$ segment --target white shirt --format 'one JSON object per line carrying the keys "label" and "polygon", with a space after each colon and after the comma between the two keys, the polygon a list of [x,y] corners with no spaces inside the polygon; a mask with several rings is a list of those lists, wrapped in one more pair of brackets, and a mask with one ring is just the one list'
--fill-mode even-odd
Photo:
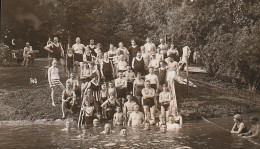
{"label": "white shirt", "polygon": [[145,49],[145,52],[151,53],[152,52],[156,53],[156,48],[155,44],[151,42],[152,43],[147,43],[144,45]]}
{"label": "white shirt", "polygon": [[74,51],[74,53],[81,54],[83,54],[83,52],[85,48],[86,47],[82,44],[77,44],[77,43],[73,45],[72,48]]}

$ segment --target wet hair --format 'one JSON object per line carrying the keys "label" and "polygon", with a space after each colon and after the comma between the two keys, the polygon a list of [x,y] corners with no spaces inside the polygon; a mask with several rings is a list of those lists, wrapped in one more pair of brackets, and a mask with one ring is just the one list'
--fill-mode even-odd
{"label": "wet hair", "polygon": [[250,117],[250,120],[254,120],[254,121],[258,122],[259,119],[255,116]]}

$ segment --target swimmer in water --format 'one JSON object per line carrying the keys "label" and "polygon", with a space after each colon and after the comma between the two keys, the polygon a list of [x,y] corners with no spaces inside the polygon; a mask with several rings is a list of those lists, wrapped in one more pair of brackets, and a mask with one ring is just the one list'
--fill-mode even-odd
{"label": "swimmer in water", "polygon": [[142,125],[142,124],[144,120],[144,114],[141,112],[139,112],[139,105],[136,104],[134,107],[134,112],[131,113],[128,121],[128,124],[129,128],[131,124],[133,127]]}
{"label": "swimmer in water", "polygon": [[67,119],[65,123],[65,128],[64,128],[60,131],[64,131],[68,132],[69,130],[70,123]]}
{"label": "swimmer in water", "polygon": [[160,127],[162,124],[166,124],[166,120],[165,116],[161,114],[160,117],[160,121],[156,124]]}
{"label": "swimmer in water", "polygon": [[144,130],[150,130],[150,122],[146,121],[144,124]]}
{"label": "swimmer in water", "polygon": [[114,115],[113,121],[113,125],[115,126],[118,125],[116,126],[124,125],[124,122],[125,118],[122,112],[121,113],[121,108],[120,107],[116,107],[116,113]]}
{"label": "swimmer in water", "polygon": [[167,125],[165,124],[161,124],[160,129],[160,130],[162,133],[166,133],[167,127]]}
{"label": "swimmer in water", "polygon": [[124,127],[120,129],[120,136],[125,136],[123,137],[127,136],[127,129]]}
{"label": "swimmer in water", "polygon": [[94,119],[93,122],[93,127],[99,127],[99,120],[98,119]]}
{"label": "swimmer in water", "polygon": [[104,131],[101,132],[101,134],[108,134],[113,133],[113,130],[111,130],[111,125],[108,123],[106,123],[104,127]]}

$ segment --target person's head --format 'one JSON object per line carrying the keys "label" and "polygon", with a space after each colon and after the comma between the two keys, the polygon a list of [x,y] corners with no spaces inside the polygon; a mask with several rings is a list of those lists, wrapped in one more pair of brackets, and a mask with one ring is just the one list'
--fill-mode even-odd
{"label": "person's head", "polygon": [[91,39],[90,41],[90,45],[94,45],[94,39]]}
{"label": "person's head", "polygon": [[67,53],[72,54],[73,54],[73,52],[72,48],[68,48]]}
{"label": "person's head", "polygon": [[175,116],[176,116],[180,115],[178,113],[178,109],[176,108],[174,108],[172,113],[174,117]]}
{"label": "person's head", "polygon": [[94,65],[93,61],[92,63],[91,61],[89,64],[88,62],[89,68],[91,68],[92,69]]}
{"label": "person's head", "polygon": [[70,74],[70,78],[74,79],[75,75],[76,74],[72,73]]}
{"label": "person's head", "polygon": [[152,113],[148,112],[146,114],[146,119],[149,120],[151,119],[151,114]]}
{"label": "person's head", "polygon": [[148,122],[146,121],[144,125],[144,129],[146,130],[150,130],[150,122]]}
{"label": "person's head", "polygon": [[57,60],[55,59],[53,59],[52,64],[52,66],[56,67],[57,65]]}
{"label": "person's head", "polygon": [[127,129],[124,127],[120,129],[120,135],[122,136],[126,136],[127,134]]}
{"label": "person's head", "polygon": [[171,63],[174,59],[173,58],[173,55],[171,53],[168,57],[168,59]]}
{"label": "person's head", "polygon": [[114,94],[110,94],[109,96],[111,99],[115,99],[115,95]]}
{"label": "person's head", "polygon": [[123,77],[123,73],[121,72],[118,73],[119,78],[122,78]]}
{"label": "person's head", "polygon": [[153,74],[154,73],[154,69],[155,68],[151,67],[149,69],[149,74]]}
{"label": "person's head", "polygon": [[121,112],[121,109],[118,105],[116,108],[116,112],[118,113]]}
{"label": "person's head", "polygon": [[58,43],[58,38],[56,37],[54,37],[53,41],[54,43]]}
{"label": "person's head", "polygon": [[140,79],[141,79],[141,73],[139,72],[137,72],[137,78]]}
{"label": "person's head", "polygon": [[106,51],[104,54],[104,59],[108,59],[109,57],[108,58],[108,53]]}
{"label": "person's head", "polygon": [[250,123],[253,125],[257,124],[259,119],[255,116],[251,116],[253,117],[250,117]]}
{"label": "person's head", "polygon": [[120,55],[120,60],[123,61],[125,60],[125,58],[123,54]]}
{"label": "person's head", "polygon": [[76,42],[78,45],[81,41],[79,37],[76,38]]}
{"label": "person's head", "polygon": [[28,41],[26,44],[26,47],[29,47],[30,45],[30,43]]}
{"label": "person's head", "polygon": [[158,54],[159,52],[160,54],[161,49],[159,46],[156,50]]}
{"label": "person's head", "polygon": [[71,88],[71,84],[70,81],[66,81],[66,88],[69,89]]}
{"label": "person's head", "polygon": [[96,47],[100,49],[102,47],[101,43],[97,43]]}
{"label": "person's head", "polygon": [[163,44],[165,43],[165,40],[162,38],[160,38],[160,43]]}
{"label": "person's head", "polygon": [[104,129],[105,133],[110,133],[111,131],[111,125],[108,123],[107,122],[104,126]]}
{"label": "person's head", "polygon": [[165,65],[163,61],[160,61],[159,63],[160,67],[164,67]]}
{"label": "person's head", "polygon": [[120,47],[118,48],[123,48],[124,44],[123,46],[123,42],[119,42],[118,46]]}
{"label": "person's head", "polygon": [[146,87],[149,88],[151,87],[151,84],[149,80],[148,79],[145,83]]}
{"label": "person's head", "polygon": [[166,92],[167,90],[167,85],[165,84],[163,84],[163,91]]}
{"label": "person's head", "polygon": [[240,122],[242,122],[242,116],[240,114],[236,114],[234,117],[234,119],[233,119],[235,123]]}
{"label": "person's head", "polygon": [[145,48],[146,47],[142,46],[140,47],[141,51],[145,52]]}
{"label": "person's head", "polygon": [[132,100],[132,96],[129,92],[126,97],[127,100],[130,101]]}
{"label": "person's head", "polygon": [[98,127],[99,125],[99,120],[98,119],[94,119],[93,121],[93,125],[94,127]]}
{"label": "person's head", "polygon": [[131,71],[131,68],[128,64],[127,69],[127,71]]}
{"label": "person's head", "polygon": [[105,83],[101,85],[101,89],[104,90],[106,90],[106,84]]}
{"label": "person's head", "polygon": [[139,105],[135,104],[134,107],[134,111],[137,112],[139,111]]}
{"label": "person's head", "polygon": [[147,43],[150,43],[151,41],[150,37],[147,37],[146,40]]}
{"label": "person's head", "polygon": [[154,59],[156,58],[156,56],[154,52],[151,53],[151,58]]}
{"label": "person's head", "polygon": [[114,45],[112,44],[109,45],[110,49],[114,49]]}
{"label": "person's head", "polygon": [[109,82],[108,86],[109,84],[109,88],[113,88],[114,86],[113,82]]}
{"label": "person's head", "polygon": [[93,89],[89,88],[85,91],[87,91],[86,94],[88,95],[92,95],[92,90]]}
{"label": "person's head", "polygon": [[137,57],[140,58],[141,58],[142,54],[141,55],[141,51],[138,51],[137,53]]}
{"label": "person's head", "polygon": [[175,121],[173,115],[169,115],[168,118],[169,123],[173,124]]}
{"label": "person's head", "polygon": [[167,129],[167,125],[164,123],[165,124],[161,124],[160,128],[161,132],[165,133]]}
{"label": "person's head", "polygon": [[134,41],[132,38],[131,43],[132,46],[136,45],[135,39]]}
{"label": "person's head", "polygon": [[171,43],[171,44],[170,48],[173,49],[174,47],[174,43]]}

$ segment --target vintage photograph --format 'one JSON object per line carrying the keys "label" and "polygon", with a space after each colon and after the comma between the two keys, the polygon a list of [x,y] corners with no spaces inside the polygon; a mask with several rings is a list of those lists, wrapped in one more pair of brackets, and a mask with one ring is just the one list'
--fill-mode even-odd
{"label": "vintage photograph", "polygon": [[105,148],[128,149],[260,149],[260,0],[255,0],[1,0],[0,69],[0,149],[71,149],[78,148],[101,149]]}

